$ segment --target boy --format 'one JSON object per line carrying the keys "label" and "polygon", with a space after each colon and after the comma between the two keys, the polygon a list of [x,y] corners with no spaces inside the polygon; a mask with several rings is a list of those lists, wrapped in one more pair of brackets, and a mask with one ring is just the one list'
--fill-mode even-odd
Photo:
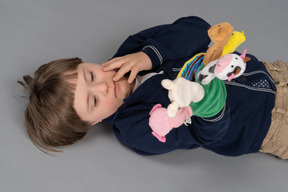
{"label": "boy", "polygon": [[[227,93],[226,103],[219,113],[209,118],[192,116],[192,123],[188,126],[182,125],[178,128],[171,131],[167,136],[167,141],[163,143],[159,142],[151,133],[151,129],[149,125],[149,113],[155,104],[159,103],[166,108],[170,103],[167,91],[161,85],[162,79],[174,79],[185,62],[198,53],[206,51],[210,42],[207,32],[210,25],[198,17],[187,17],[179,19],[172,24],[158,26],[140,32],[130,37],[124,42],[111,60],[101,65],[84,63],[78,58],[54,61],[42,66],[35,72],[34,79],[28,76],[23,77],[26,83],[20,82],[30,93],[29,104],[26,111],[26,127],[33,142],[42,150],[56,150],[51,147],[71,144],[84,137],[91,126],[103,120],[113,125],[114,132],[119,141],[125,144],[138,153],[148,155],[160,154],[179,149],[190,149],[202,147],[223,155],[236,156],[259,151],[273,154],[284,159],[288,159],[287,142],[281,134],[288,137],[287,132],[287,111],[283,104],[282,108],[271,112],[274,106],[276,89],[275,84],[264,65],[251,55],[244,74],[232,82],[225,82]],[[283,92],[287,91],[287,83],[282,84]],[[278,126],[279,122],[274,120],[276,116],[282,125]],[[271,127],[271,115],[273,121]]]}

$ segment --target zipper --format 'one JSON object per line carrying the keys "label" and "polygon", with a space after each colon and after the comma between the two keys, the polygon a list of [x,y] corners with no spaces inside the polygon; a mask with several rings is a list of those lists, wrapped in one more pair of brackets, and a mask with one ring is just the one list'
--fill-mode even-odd
{"label": "zipper", "polygon": [[172,68],[172,71],[175,72],[179,72],[182,68],[183,67],[179,68]]}
{"label": "zipper", "polygon": [[249,76],[260,73],[264,74],[269,78],[271,82],[273,82],[274,85],[275,83],[273,79],[274,78],[272,78],[265,72],[260,70],[256,70],[258,71],[255,71],[247,73],[243,73],[242,76]]}
{"label": "zipper", "polygon": [[250,90],[257,91],[265,92],[275,94],[275,91],[271,90],[272,89],[259,88],[249,87],[251,86],[240,84],[240,83],[225,81],[223,82],[227,85],[231,85],[245,88]]}
{"label": "zipper", "polygon": [[[250,86],[243,84],[235,82],[224,81],[225,84],[227,85],[231,85],[245,88],[250,90],[257,91],[265,92],[275,94],[275,91],[271,89],[261,88],[250,87]],[[275,83],[273,79],[274,78],[272,78],[265,72],[260,70],[256,70],[258,71],[255,71],[247,73],[244,73],[240,76],[244,76],[246,77],[251,76],[257,74],[264,74],[274,85],[275,87]]]}

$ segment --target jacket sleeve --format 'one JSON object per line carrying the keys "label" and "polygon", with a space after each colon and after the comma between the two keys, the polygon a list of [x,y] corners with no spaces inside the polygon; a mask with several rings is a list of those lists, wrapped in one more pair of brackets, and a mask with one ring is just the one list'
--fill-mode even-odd
{"label": "jacket sleeve", "polygon": [[[220,112],[214,117],[207,119],[202,118],[198,117],[193,117],[192,124],[188,126],[183,125],[178,128],[172,129],[166,136],[166,143],[159,142],[157,138],[152,135],[152,131],[148,123],[149,121],[149,117],[141,118],[144,114],[143,111],[137,114],[139,119],[134,118],[134,120],[127,129],[127,131],[121,132],[116,130],[117,124],[114,130],[116,136],[120,141],[128,146],[136,152],[143,155],[153,155],[167,153],[174,150],[179,149],[191,149],[199,147],[204,147],[220,141],[226,133],[229,127],[230,121],[230,114],[229,107],[227,106]],[[126,122],[130,119],[121,119]]]}
{"label": "jacket sleeve", "polygon": [[136,34],[128,37],[120,47],[114,56],[115,57],[124,56],[124,55],[142,51],[146,53],[152,61],[153,69],[162,64],[167,60],[173,60],[180,59],[199,52],[206,49],[210,42],[207,32],[210,26],[207,22],[200,18],[195,16],[191,16],[178,19],[178,20],[171,24],[162,25],[147,29]]}

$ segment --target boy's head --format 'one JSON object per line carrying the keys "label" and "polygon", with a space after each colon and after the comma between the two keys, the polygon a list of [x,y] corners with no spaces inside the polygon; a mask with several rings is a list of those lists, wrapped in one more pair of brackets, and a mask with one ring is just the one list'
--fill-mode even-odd
{"label": "boy's head", "polygon": [[43,65],[34,73],[34,79],[28,75],[23,77],[24,82],[20,81],[18,82],[29,92],[29,102],[25,112],[25,123],[29,135],[34,144],[42,151],[57,151],[53,147],[68,145],[83,138],[92,125],[88,122],[84,121],[80,119],[73,107],[74,103],[74,93],[75,85],[69,82],[77,78],[77,67],[83,62],[78,58],[74,58],[70,59],[66,59],[56,60]]}
{"label": "boy's head", "polygon": [[116,73],[114,70],[106,72],[103,71],[101,65],[89,63],[83,63],[81,59],[76,58],[70,59],[62,59],[53,61],[43,65],[35,72],[34,79],[29,76],[23,76],[24,82],[18,81],[29,93],[29,103],[25,111],[25,118],[27,131],[34,144],[42,151],[59,151],[52,148],[54,147],[68,145],[73,143],[83,138],[92,125],[99,122],[115,113],[119,107],[123,104],[123,100],[131,93],[133,84],[129,84],[127,78],[123,77],[117,82],[113,81],[113,78]]}

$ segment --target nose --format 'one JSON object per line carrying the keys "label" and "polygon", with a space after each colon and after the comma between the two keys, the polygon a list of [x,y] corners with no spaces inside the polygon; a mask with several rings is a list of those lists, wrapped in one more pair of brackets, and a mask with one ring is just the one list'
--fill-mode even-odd
{"label": "nose", "polygon": [[90,87],[92,92],[105,94],[108,93],[108,83],[106,82],[99,82],[94,84],[93,85],[92,83]]}

